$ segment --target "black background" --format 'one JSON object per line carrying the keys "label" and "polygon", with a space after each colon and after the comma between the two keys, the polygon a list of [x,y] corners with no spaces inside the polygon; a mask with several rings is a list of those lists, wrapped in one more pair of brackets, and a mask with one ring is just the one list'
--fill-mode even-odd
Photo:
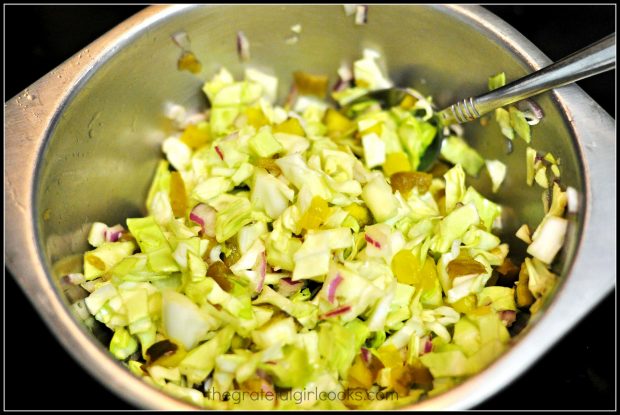
{"label": "black background", "polygon": [[[616,387],[616,305],[614,291],[535,365],[522,376],[502,391],[476,408],[482,410],[507,409],[616,409],[615,391]],[[130,405],[117,397],[88,375],[59,344],[51,334],[7,271],[4,294],[5,308],[5,382],[4,405],[6,410],[19,409],[133,409]],[[5,102],[111,28],[144,7],[140,6],[5,6]],[[485,6],[516,28],[554,61],[615,31],[616,8],[612,5],[553,5]],[[615,71],[578,82],[610,114],[615,117]]]}

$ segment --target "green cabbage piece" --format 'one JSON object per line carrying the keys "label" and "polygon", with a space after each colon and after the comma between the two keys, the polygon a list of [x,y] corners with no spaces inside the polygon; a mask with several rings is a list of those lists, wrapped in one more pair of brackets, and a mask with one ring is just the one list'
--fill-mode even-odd
{"label": "green cabbage piece", "polygon": [[493,76],[489,77],[488,84],[488,88],[490,91],[496,89],[500,88],[506,84],[506,77],[504,71]]}
{"label": "green cabbage piece", "polygon": [[254,173],[254,178],[251,196],[251,201],[254,209],[264,209],[265,213],[274,219],[280,216],[294,198],[294,191],[288,187],[285,183],[268,173],[262,169],[256,169]]}
{"label": "green cabbage piece", "polygon": [[288,345],[283,348],[283,357],[275,361],[275,364],[260,364],[259,367],[272,377],[276,386],[283,388],[303,387],[311,377],[314,371],[308,362],[308,355],[305,349],[291,345]]}
{"label": "green cabbage piece", "polygon": [[258,131],[256,135],[251,138],[248,143],[251,150],[259,157],[269,158],[283,150],[283,146],[275,139],[271,132],[271,127],[265,126]]}
{"label": "green cabbage piece", "polygon": [[474,177],[478,176],[480,169],[484,166],[485,162],[478,152],[468,145],[466,141],[460,137],[456,136],[450,136],[444,139],[441,149],[441,156],[448,161],[454,164],[462,166],[466,173]]}
{"label": "green cabbage piece", "polygon": [[511,124],[510,112],[502,108],[495,109],[495,119],[500,126],[501,131],[503,135],[507,137],[508,139],[513,140],[515,136],[515,132]]}
{"label": "green cabbage piece", "polygon": [[400,124],[398,131],[398,135],[400,139],[402,147],[408,155],[412,169],[417,170],[421,158],[428,147],[432,142],[437,133],[437,127],[427,122],[421,121],[410,115]]}
{"label": "green cabbage piece", "polygon": [[454,210],[439,222],[439,229],[436,242],[433,250],[437,252],[444,253],[450,250],[454,241],[461,238],[471,226],[478,224],[480,217],[474,203],[469,203]]}
{"label": "green cabbage piece", "polygon": [[362,194],[362,198],[370,210],[373,216],[377,222],[383,222],[395,216],[397,212],[398,202],[394,196],[391,188],[382,176],[376,176],[363,187]]}
{"label": "green cabbage piece", "polygon": [[513,106],[509,107],[510,122],[511,126],[516,132],[525,142],[529,144],[531,140],[531,135],[530,126],[525,117],[524,113]]}
{"label": "green cabbage piece", "polygon": [[93,280],[103,275],[122,260],[123,258],[132,254],[136,247],[132,241],[127,241],[125,242],[105,242],[95,249],[86,253],[84,256],[84,261],[83,265],[84,269],[84,276],[87,281]]}
{"label": "green cabbage piece", "polygon": [[184,359],[179,364],[179,368],[182,374],[186,376],[189,382],[192,384],[203,382],[212,371],[215,364],[215,358],[219,355],[225,353],[230,347],[234,332],[233,326],[224,326],[213,338],[207,341],[190,351]]}
{"label": "green cabbage piece", "polygon": [[111,340],[109,348],[110,352],[114,355],[114,357],[120,360],[125,360],[134,353],[135,353],[138,347],[138,343],[136,339],[126,330],[122,328],[117,328]]}
{"label": "green cabbage piece", "polygon": [[485,163],[490,177],[492,182],[492,189],[493,193],[496,193],[506,177],[506,173],[507,169],[505,164],[498,160],[486,160]]}
{"label": "green cabbage piece", "polygon": [[346,379],[349,370],[361,346],[356,343],[356,337],[355,332],[344,327],[337,323],[326,322],[319,325],[319,352],[328,367],[332,368],[337,371],[340,377]]}
{"label": "green cabbage piece", "polygon": [[225,208],[217,212],[216,217],[215,234],[216,232],[216,240],[221,243],[233,237],[242,227],[248,224],[252,221],[251,213],[253,208],[247,198],[238,197]]}

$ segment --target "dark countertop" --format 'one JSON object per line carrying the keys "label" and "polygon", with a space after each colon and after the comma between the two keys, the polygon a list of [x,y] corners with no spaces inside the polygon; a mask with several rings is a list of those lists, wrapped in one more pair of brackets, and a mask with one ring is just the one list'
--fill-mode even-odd
{"label": "dark countertop", "polygon": [[[605,298],[591,313],[521,377],[475,409],[481,410],[580,409],[615,409],[616,372],[616,291]],[[5,360],[4,409],[54,409],[58,410],[95,409],[100,410],[129,409],[133,407],[117,397],[88,375],[57,342],[6,270],[4,295],[5,329],[4,356]],[[5,102],[93,40],[144,6],[5,6]],[[607,35],[615,30],[616,9],[614,5],[552,5],[486,6],[522,33],[552,59],[556,60]],[[615,117],[615,71],[579,82],[580,86],[611,114]]]}

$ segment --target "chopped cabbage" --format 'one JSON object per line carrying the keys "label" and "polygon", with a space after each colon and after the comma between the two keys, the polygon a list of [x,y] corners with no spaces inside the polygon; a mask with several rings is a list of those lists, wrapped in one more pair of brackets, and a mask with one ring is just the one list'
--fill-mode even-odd
{"label": "chopped cabbage", "polygon": [[[494,283],[505,270],[510,247],[494,234],[504,208],[466,182],[486,165],[494,194],[509,174],[501,160],[485,160],[459,133],[444,140],[440,156],[454,166],[434,169],[430,175],[416,171],[423,156],[437,134],[432,99],[414,90],[397,106],[384,110],[372,100],[359,100],[347,110],[333,108],[324,100],[303,95],[281,107],[278,103],[278,78],[254,68],[247,68],[241,81],[223,68],[202,86],[211,108],[199,121],[176,122],[179,130],[162,142],[164,158],[156,168],[146,202],[146,217],[126,219],[127,230],[95,221],[87,238],[93,249],[84,254],[81,284],[90,294],[73,307],[91,327],[95,319],[114,332],[108,346],[112,355],[142,379],[172,395],[201,407],[217,409],[388,409],[437,395],[484,369],[510,346],[508,326],[527,306],[532,314],[543,308],[559,279],[549,268],[563,246],[569,223],[564,217],[569,198],[554,178],[560,178],[560,160],[549,153],[540,158],[534,149],[527,147],[527,183],[548,187],[545,218],[531,235],[526,224],[516,234],[529,245],[516,288]],[[377,52],[366,50],[362,59],[339,71],[340,80],[331,97],[344,106],[371,90],[390,87],[393,83],[382,70]],[[297,404],[281,399],[215,399],[210,393],[269,393],[313,390],[329,393],[357,390],[399,393],[399,399],[387,401],[311,398]],[[531,141],[531,130],[523,113],[511,106],[494,111],[503,136]],[[304,74],[309,91],[324,86],[328,76]],[[489,78],[489,89],[500,88],[507,81],[504,73]]]}

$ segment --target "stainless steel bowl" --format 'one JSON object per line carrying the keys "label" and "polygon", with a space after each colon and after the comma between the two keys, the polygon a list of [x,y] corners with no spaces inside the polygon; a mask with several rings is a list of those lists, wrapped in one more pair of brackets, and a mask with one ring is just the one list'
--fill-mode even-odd
{"label": "stainless steel bowl", "polygon": [[[353,61],[365,46],[381,51],[393,79],[435,96],[439,107],[459,97],[481,93],[488,75],[504,70],[511,80],[551,63],[534,45],[498,18],[477,6],[372,6],[369,25],[356,27],[339,6],[159,6],[148,8],[112,30],[5,104],[6,162],[5,176],[7,264],[41,315],[66,348],[94,376],[128,401],[145,408],[184,409],[190,406],[157,391],[125,370],[70,312],[52,267],[61,258],[87,250],[86,235],[92,221],[115,223],[143,212],[143,203],[166,130],[162,114],[166,101],[196,107],[205,105],[199,89],[203,80],[222,65],[240,75],[243,69],[233,48],[236,30],[243,30],[252,42],[252,64],[275,72],[286,86],[294,70],[333,73],[343,60]],[[509,351],[483,372],[449,392],[416,405],[416,409],[464,409],[477,404],[515,379],[577,322],[615,285],[615,173],[615,121],[577,86],[569,86],[537,98],[547,117],[534,130],[533,147],[552,152],[562,159],[563,183],[578,189],[580,209],[569,230],[566,245],[555,269],[563,279],[551,302],[516,339]],[[517,140],[512,154],[508,156],[496,130],[473,124],[466,127],[467,136],[483,156],[498,158],[508,165],[510,174],[495,199],[508,206],[504,234],[514,250],[520,246],[512,235],[521,223],[536,225],[543,215],[539,189],[525,186],[524,144]],[[190,35],[193,49],[205,66],[199,77],[175,70],[179,52],[169,35],[184,30]],[[294,23],[301,23],[304,31],[297,45],[287,46],[283,41]],[[488,194],[490,183],[482,176],[475,185]]]}

